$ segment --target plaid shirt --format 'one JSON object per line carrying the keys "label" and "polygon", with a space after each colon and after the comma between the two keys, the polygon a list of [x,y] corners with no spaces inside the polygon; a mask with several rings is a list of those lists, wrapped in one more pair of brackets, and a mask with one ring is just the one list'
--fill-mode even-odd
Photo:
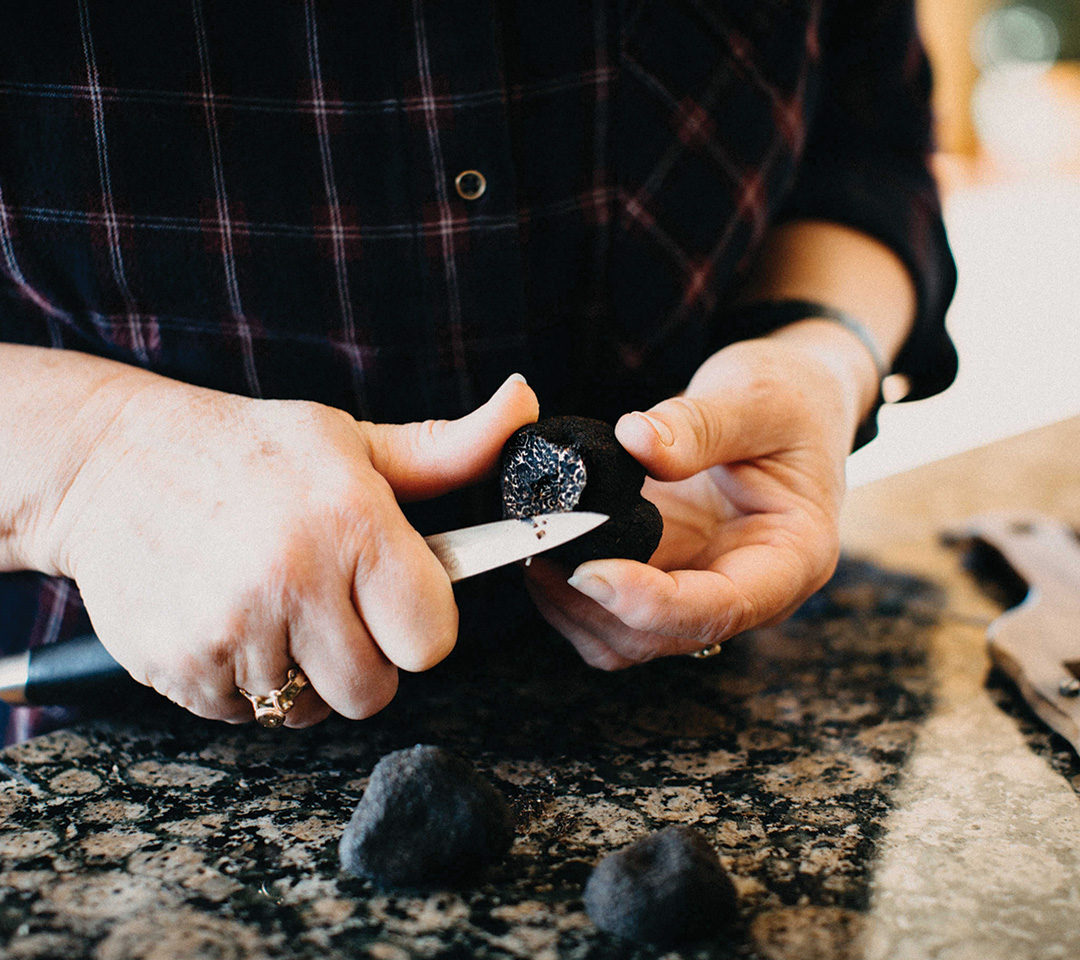
{"label": "plaid shirt", "polygon": [[[897,363],[922,397],[949,384],[956,366],[942,320],[956,281],[926,160],[931,148],[928,65],[916,35],[912,2],[890,0],[583,0],[562,6],[494,0],[407,0],[366,4],[316,0],[187,0],[37,0],[0,9],[0,339],[98,353],[187,381],[252,396],[314,399],[378,421],[458,416],[483,400],[513,370],[526,374],[546,413],[573,412],[612,418],[678,392],[707,353],[725,342],[722,312],[767,227],[788,218],[811,217],[847,223],[882,239],[905,260],[919,288],[917,327]],[[0,576],[1,643],[10,646],[44,643],[87,627],[74,585],[29,574]]]}

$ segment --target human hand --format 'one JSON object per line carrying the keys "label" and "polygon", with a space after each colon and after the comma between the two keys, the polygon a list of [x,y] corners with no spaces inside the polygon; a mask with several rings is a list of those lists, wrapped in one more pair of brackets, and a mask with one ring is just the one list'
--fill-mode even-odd
{"label": "human hand", "polygon": [[813,320],[765,339],[737,343],[715,354],[700,368],[683,394],[642,413],[627,414],[615,425],[618,439],[648,470],[643,495],[658,506],[664,519],[664,537],[648,565],[618,558],[582,563],[568,583],[565,571],[537,557],[526,571],[530,592],[543,617],[573,643],[588,664],[614,670],[657,657],[700,651],[745,630],[783,620],[830,577],[838,557],[838,519],[844,488],[844,463],[866,402],[866,384],[853,379],[836,332]]}
{"label": "human hand", "polygon": [[449,580],[438,561],[398,508],[398,500],[429,498],[475,481],[493,470],[506,437],[538,415],[537,399],[521,378],[510,378],[485,405],[460,420],[391,425],[358,422],[340,410],[309,402],[253,400],[182,384],[139,371],[118,412],[100,436],[48,525],[54,569],[76,580],[98,636],[107,649],[137,679],[199,716],[236,722],[252,719],[252,709],[237,688],[264,695],[284,684],[288,668],[296,663],[311,680],[285,721],[291,727],[312,725],[334,710],[350,718],[368,717],[386,705],[397,691],[397,668],[419,672],[444,658],[456,642],[457,612]]}

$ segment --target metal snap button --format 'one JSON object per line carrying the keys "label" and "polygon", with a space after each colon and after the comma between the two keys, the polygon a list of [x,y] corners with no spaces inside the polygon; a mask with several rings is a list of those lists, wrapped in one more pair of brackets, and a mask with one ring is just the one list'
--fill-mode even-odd
{"label": "metal snap button", "polygon": [[474,200],[483,195],[486,189],[486,178],[477,170],[465,170],[455,178],[455,186],[458,193],[464,200]]}

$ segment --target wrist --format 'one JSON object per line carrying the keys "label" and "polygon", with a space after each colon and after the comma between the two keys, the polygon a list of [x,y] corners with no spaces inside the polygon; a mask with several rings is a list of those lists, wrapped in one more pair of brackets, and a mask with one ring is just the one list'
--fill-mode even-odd
{"label": "wrist", "polygon": [[810,317],[790,324],[767,334],[767,339],[798,350],[813,361],[823,376],[828,380],[830,388],[841,401],[842,425],[846,434],[856,446],[873,437],[873,430],[863,439],[881,402],[880,370],[874,358],[861,339],[846,327],[830,320]]}
{"label": "wrist", "polygon": [[814,352],[830,371],[840,376],[839,384],[850,397],[849,407],[856,412],[857,418],[852,436],[853,448],[857,448],[877,436],[876,413],[883,401],[881,389],[890,365],[883,352],[876,331],[853,314],[826,303],[797,297],[755,300],[736,307],[723,316],[725,334],[736,339],[762,338],[791,343]]}
{"label": "wrist", "polygon": [[0,469],[0,502],[9,521],[0,542],[0,570],[30,569],[53,575],[70,576],[63,516],[76,516],[79,510],[70,503],[88,470],[92,472],[101,463],[103,438],[128,399],[155,375],[118,363],[71,351],[3,344],[0,366],[4,382],[3,394],[12,419],[0,427],[0,442],[6,463]]}

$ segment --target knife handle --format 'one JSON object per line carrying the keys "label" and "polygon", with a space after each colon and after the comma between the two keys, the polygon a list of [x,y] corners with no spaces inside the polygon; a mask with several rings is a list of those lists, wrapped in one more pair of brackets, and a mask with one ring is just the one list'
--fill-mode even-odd
{"label": "knife handle", "polygon": [[0,699],[12,704],[99,706],[124,702],[139,686],[107,651],[95,635],[87,634],[69,640],[36,648],[21,654],[5,657],[0,660]]}

